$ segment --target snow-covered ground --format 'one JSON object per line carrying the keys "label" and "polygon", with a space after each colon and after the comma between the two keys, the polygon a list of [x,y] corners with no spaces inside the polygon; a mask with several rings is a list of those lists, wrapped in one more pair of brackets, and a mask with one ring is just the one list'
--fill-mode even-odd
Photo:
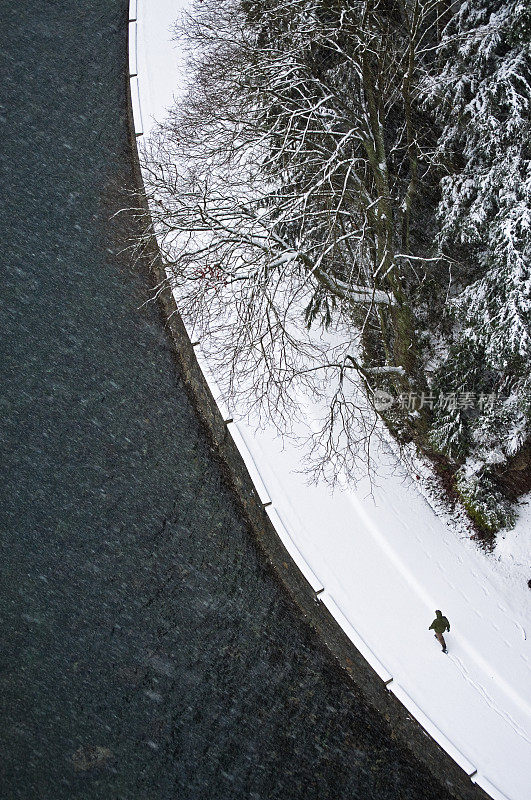
{"label": "snow-covered ground", "polygon": [[[370,495],[368,484],[332,491],[326,484],[309,485],[301,471],[301,451],[279,436],[272,425],[260,428],[232,407],[230,428],[264,502],[273,501],[267,510],[281,538],[313,588],[372,666],[419,722],[492,797],[526,800],[531,796],[531,591],[526,584],[531,575],[531,503],[523,506],[516,529],[501,537],[493,555],[486,555],[469,540],[465,524],[460,526],[444,510],[430,504],[420,482],[399,467],[381,444],[374,454],[379,463],[378,480]],[[132,95],[137,132],[147,135],[155,119],[162,119],[182,83],[182,55],[171,40],[171,26],[188,0],[139,0],[131,4],[130,40],[131,48]],[[453,627],[447,637],[449,653],[446,657],[428,629],[436,608],[441,608]],[[195,349],[215,395],[220,393],[199,347]]]}

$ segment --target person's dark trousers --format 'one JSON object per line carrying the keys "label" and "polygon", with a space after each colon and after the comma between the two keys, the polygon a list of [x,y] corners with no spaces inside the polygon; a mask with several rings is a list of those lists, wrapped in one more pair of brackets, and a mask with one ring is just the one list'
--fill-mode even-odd
{"label": "person's dark trousers", "polygon": [[444,637],[442,633],[440,633],[436,632],[435,635],[437,639],[441,645],[443,650],[446,650],[446,646]]}

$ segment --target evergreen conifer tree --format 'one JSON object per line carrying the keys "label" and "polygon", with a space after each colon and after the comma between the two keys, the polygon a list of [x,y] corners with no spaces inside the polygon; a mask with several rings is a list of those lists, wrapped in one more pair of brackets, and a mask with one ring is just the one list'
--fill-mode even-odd
{"label": "evergreen conifer tree", "polygon": [[[468,454],[468,460],[458,475],[458,486],[472,513],[482,507],[476,515],[485,528],[495,529],[511,520],[492,481],[492,471],[522,449],[531,435],[531,9],[519,0],[466,0],[445,30],[441,50],[446,64],[431,86],[431,96],[442,130],[437,152],[446,172],[441,184],[442,196],[439,208],[440,243],[445,252],[461,262],[460,280],[448,304],[454,323],[449,355],[435,380],[445,391],[460,391],[472,391],[483,401],[472,410],[441,408],[434,422],[432,440],[446,455]],[[495,395],[496,402],[484,400]]]}

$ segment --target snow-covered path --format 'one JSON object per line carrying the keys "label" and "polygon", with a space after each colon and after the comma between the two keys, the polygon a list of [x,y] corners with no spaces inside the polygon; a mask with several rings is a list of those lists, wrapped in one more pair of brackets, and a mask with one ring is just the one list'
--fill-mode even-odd
{"label": "snow-covered path", "polygon": [[[368,486],[332,493],[326,485],[309,486],[300,472],[300,451],[279,439],[273,428],[260,429],[231,410],[235,422],[229,425],[264,502],[272,501],[267,510],[284,543],[319,596],[383,680],[425,728],[491,797],[526,800],[531,796],[531,640],[530,603],[515,604],[484,556],[456,535],[444,517],[436,515],[409,476],[385,464],[390,461],[381,453],[378,485],[373,488],[374,499],[367,495]],[[130,23],[131,71],[139,76],[131,82],[137,132],[148,133],[152,118],[161,118],[178,84],[178,61],[168,30],[179,11],[175,0],[159,0],[148,7],[140,0],[132,3],[130,16],[142,24]],[[453,624],[447,639],[449,654],[444,656],[428,628],[438,607]],[[216,395],[216,384],[205,365],[205,373]]]}
{"label": "snow-covered path", "polygon": [[[374,500],[363,489],[331,493],[326,485],[308,486],[300,472],[300,451],[283,443],[272,428],[256,432],[255,426],[240,419],[236,425],[256,465],[271,498],[271,519],[280,518],[294,546],[294,559],[312,572],[307,574],[324,602],[385,682],[391,680],[388,687],[461,766],[490,794],[521,800],[530,796],[531,782],[531,648],[521,613],[509,605],[490,573],[482,555],[465,546],[449,528],[445,519],[436,516],[410,478],[391,468],[381,468],[378,485],[373,488]],[[436,608],[441,608],[452,624],[452,631],[446,636],[449,653],[446,657],[428,629]]]}

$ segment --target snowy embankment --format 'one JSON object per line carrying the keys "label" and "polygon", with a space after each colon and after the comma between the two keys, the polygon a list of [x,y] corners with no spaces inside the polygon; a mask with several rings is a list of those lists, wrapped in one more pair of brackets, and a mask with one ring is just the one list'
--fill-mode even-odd
{"label": "snowy embankment", "polygon": [[[309,486],[301,470],[301,451],[278,435],[272,425],[258,429],[253,421],[238,416],[238,409],[227,409],[199,346],[195,350],[225,419],[234,418],[228,426],[254,480],[257,489],[284,544],[319,597],[392,692],[470,776],[495,799],[526,800],[531,794],[531,596],[523,566],[529,565],[529,506],[521,516],[517,530],[503,538],[492,557],[481,553],[443,512],[436,513],[421,493],[417,482],[395,464],[382,445],[374,454],[379,463],[378,478],[370,497],[368,484],[332,493],[328,485]],[[156,9],[140,1],[131,3],[130,43],[131,84],[136,133],[146,135],[157,117],[162,117],[178,84],[179,55],[172,47],[169,28],[179,10],[175,0],[159,0]],[[441,608],[453,626],[447,638],[449,654],[444,656],[428,628],[436,608]]]}

